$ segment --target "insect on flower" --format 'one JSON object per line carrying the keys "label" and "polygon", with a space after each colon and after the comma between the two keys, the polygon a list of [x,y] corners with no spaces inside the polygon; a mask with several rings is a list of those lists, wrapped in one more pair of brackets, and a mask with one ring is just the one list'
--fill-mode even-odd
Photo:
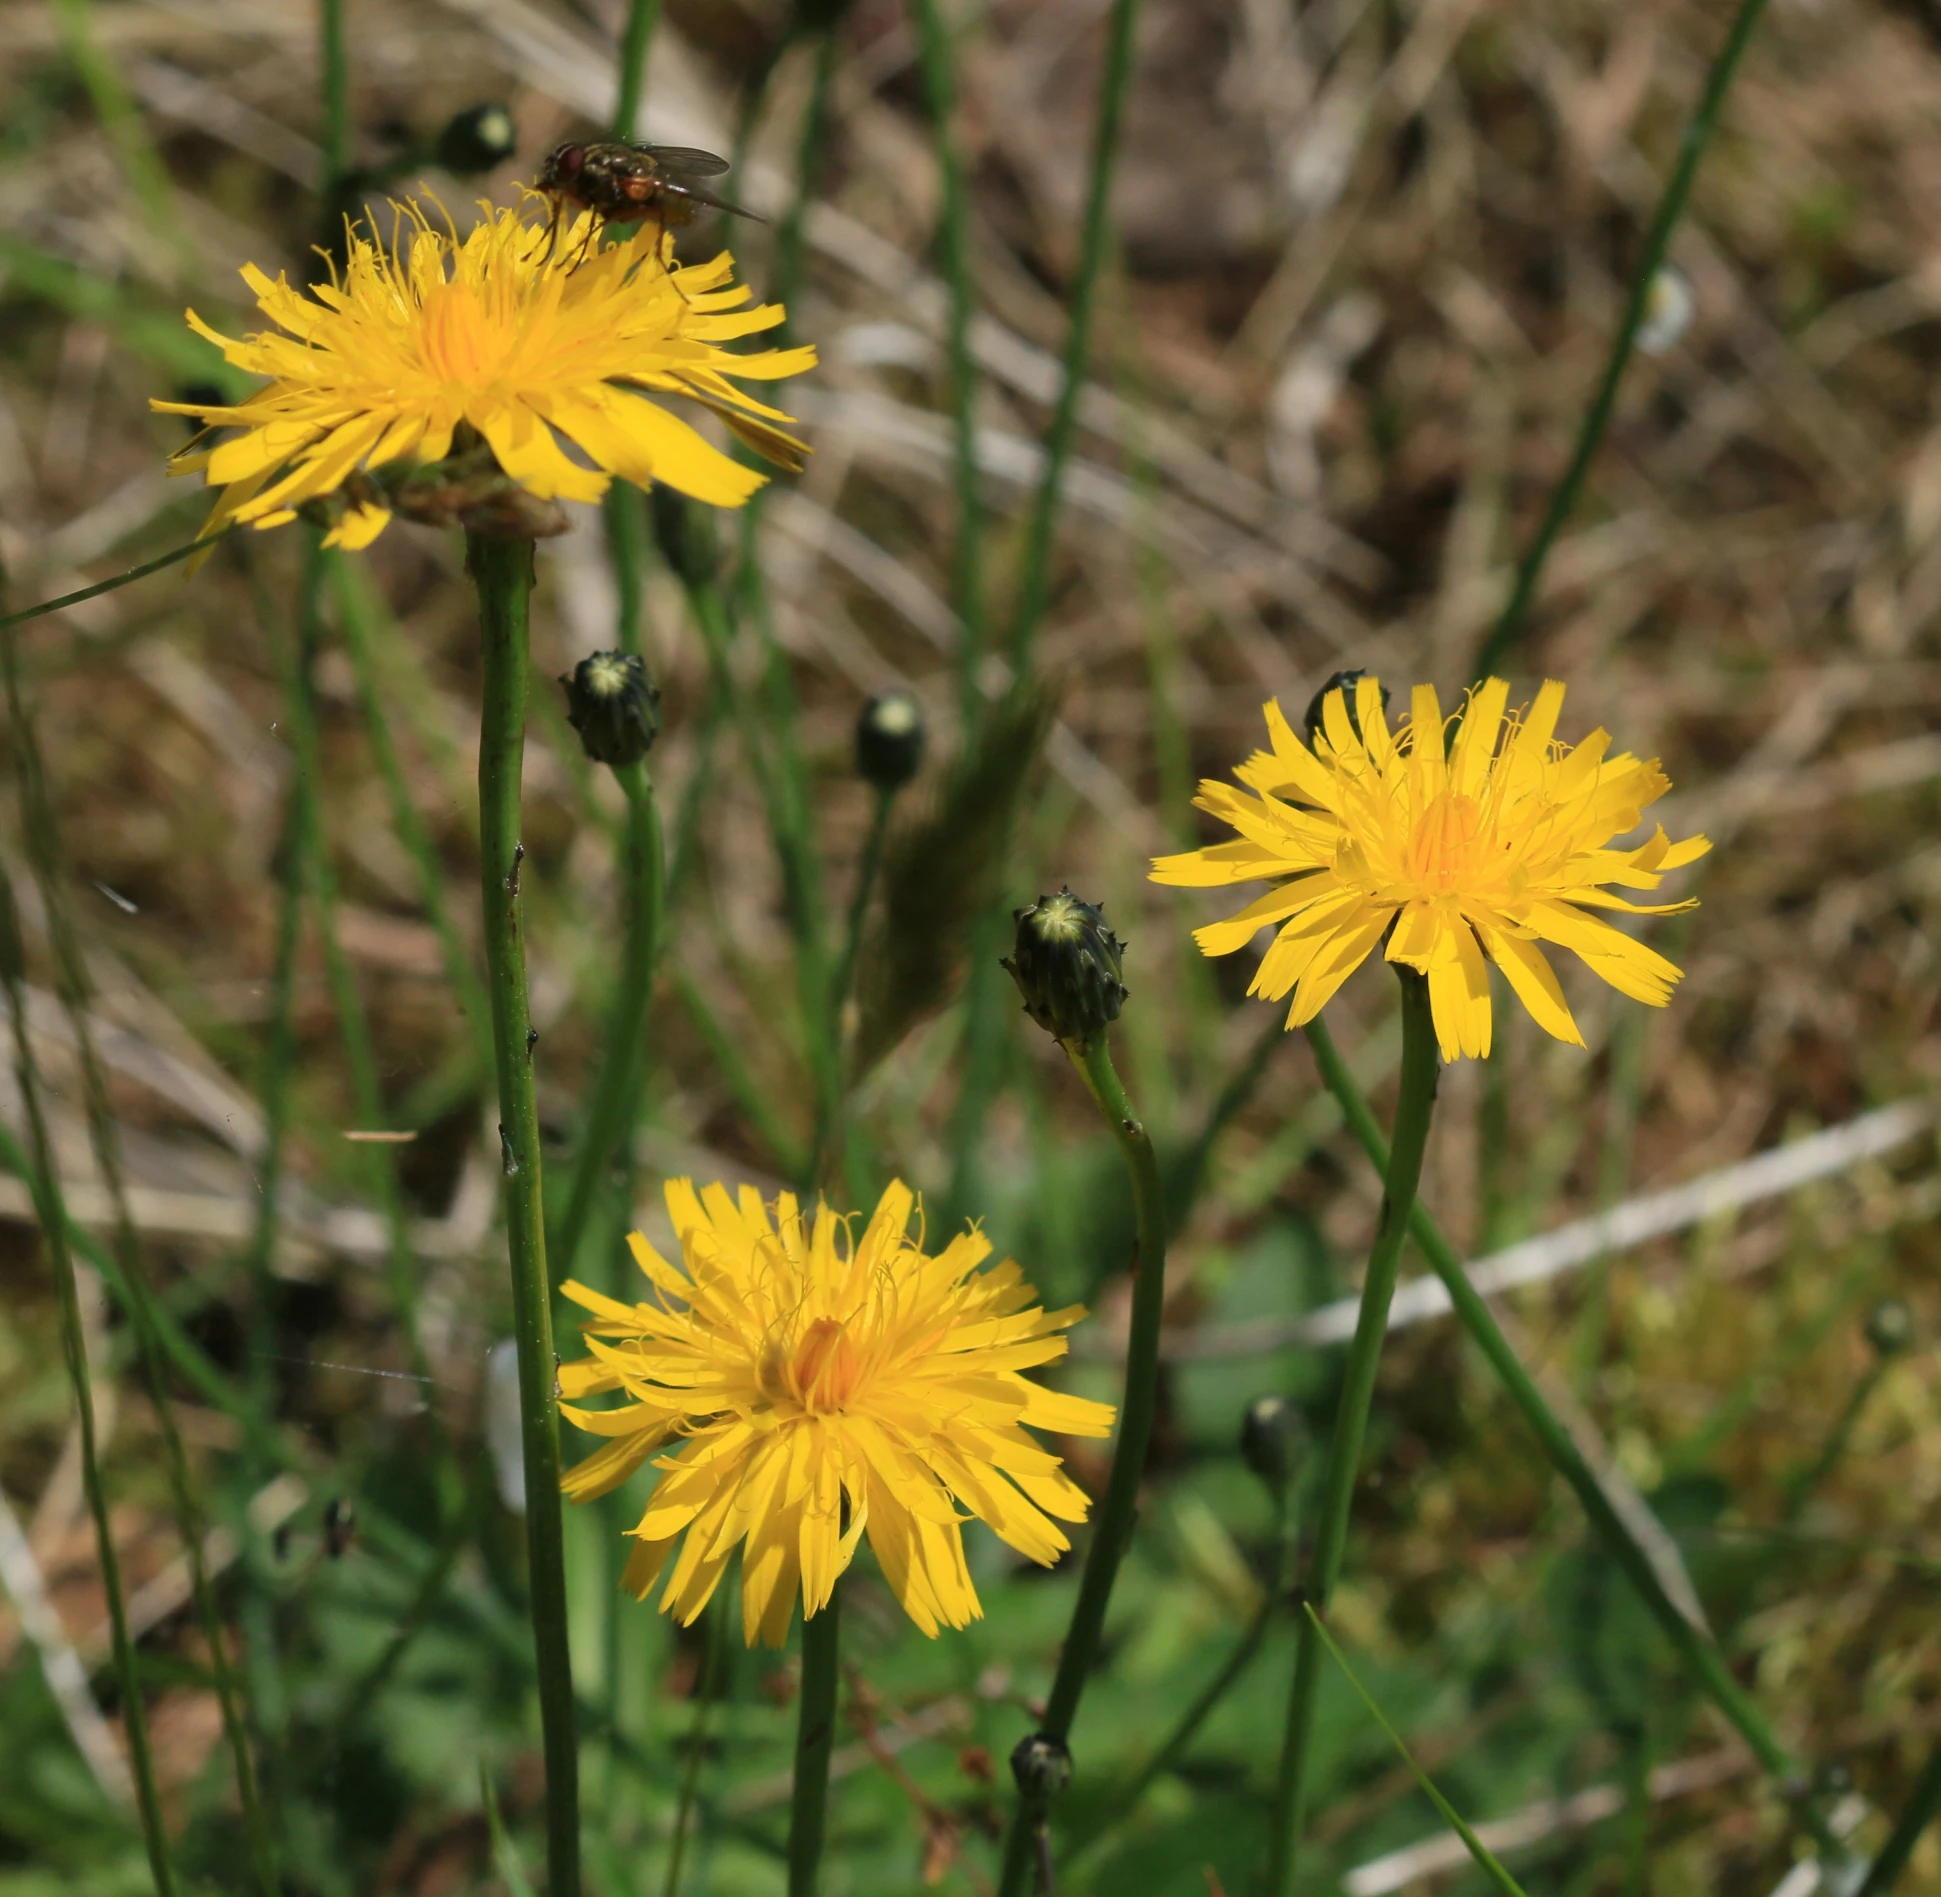
{"label": "insect on flower", "polygon": [[548,229],[546,254],[549,259],[565,206],[569,203],[595,215],[588,242],[603,224],[651,221],[661,230],[687,226],[703,207],[761,221],[757,215],[712,194],[695,181],[722,175],[730,168],[728,161],[701,149],[617,140],[563,143],[546,157],[534,188],[551,199],[554,211]]}

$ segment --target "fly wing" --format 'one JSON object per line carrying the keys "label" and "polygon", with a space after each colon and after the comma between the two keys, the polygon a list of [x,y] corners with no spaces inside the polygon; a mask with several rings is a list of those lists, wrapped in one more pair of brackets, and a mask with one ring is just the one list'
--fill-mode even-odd
{"label": "fly wing", "polygon": [[659,170],[671,174],[682,174],[695,177],[710,177],[724,175],[730,168],[729,161],[705,150],[687,147],[636,143],[634,149],[651,158]]}
{"label": "fly wing", "polygon": [[692,205],[708,207],[728,214],[763,223],[770,221],[760,215],[694,186],[670,181],[665,189]]}

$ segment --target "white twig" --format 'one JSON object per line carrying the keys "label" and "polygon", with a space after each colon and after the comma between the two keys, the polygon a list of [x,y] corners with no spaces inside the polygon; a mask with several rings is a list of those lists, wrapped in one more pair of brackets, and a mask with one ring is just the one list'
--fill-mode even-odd
{"label": "white twig", "polygon": [[[1763,1200],[1778,1197],[1897,1148],[1934,1124],[1936,1108],[1926,1100],[1908,1100],[1886,1107],[1667,1190],[1637,1198],[1490,1255],[1466,1267],[1471,1284],[1485,1297],[1546,1280]],[[1304,1315],[1169,1332],[1163,1340],[1163,1353],[1173,1362],[1261,1355],[1291,1345],[1324,1345],[1344,1342],[1353,1335],[1359,1300],[1347,1297]],[[1449,1294],[1438,1277],[1421,1275],[1396,1291],[1388,1326],[1392,1332],[1450,1313]],[[1094,1349],[1111,1349],[1110,1341],[1093,1340]]]}
{"label": "white twig", "polygon": [[0,1491],[0,1583],[12,1601],[23,1630],[40,1655],[44,1677],[77,1746],[104,1792],[116,1803],[132,1807],[135,1792],[129,1770],[112,1731],[90,1693],[86,1669],[47,1593],[41,1571],[8,1498]]}

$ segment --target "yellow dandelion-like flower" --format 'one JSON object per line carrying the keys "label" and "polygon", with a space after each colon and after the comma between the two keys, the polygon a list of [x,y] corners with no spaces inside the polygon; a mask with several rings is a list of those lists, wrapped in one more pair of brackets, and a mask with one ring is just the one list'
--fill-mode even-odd
{"label": "yellow dandelion-like flower", "polygon": [[1026,1428],[1102,1438],[1112,1429],[1114,1407],[1046,1389],[1021,1373],[1065,1355],[1063,1331],[1085,1314],[1079,1306],[1047,1313],[1013,1261],[980,1271],[991,1246],[974,1228],[956,1236],[933,1258],[909,1229],[918,1201],[895,1181],[853,1245],[848,1222],[819,1204],[811,1222],[789,1194],[767,1208],[756,1193],[676,1180],[665,1194],[684,1264],[673,1266],[637,1233],[628,1242],[656,1297],[630,1306],[569,1281],[562,1290],[596,1316],[584,1327],[593,1356],[560,1369],[563,1397],[619,1391],[630,1401],[614,1410],[563,1409],[578,1426],[612,1439],[563,1478],[575,1502],[607,1494],[673,1438],[683,1446],[655,1462],[662,1476],[637,1526],[622,1585],[644,1599],[685,1535],[660,1603],[689,1624],[708,1603],[737,1544],[743,1546],[742,1605],[745,1638],[783,1644],[799,1587],[807,1615],[823,1608],[865,1534],[899,1602],[927,1635],[981,1616],[961,1544],[960,1522],[976,1516],[1019,1552],[1047,1566],[1070,1546],[1058,1523],[1085,1520],[1089,1500]]}
{"label": "yellow dandelion-like flower", "polygon": [[[444,460],[462,426],[484,439],[504,474],[540,499],[599,500],[615,475],[645,487],[658,480],[710,505],[740,506],[764,481],[650,396],[674,395],[713,411],[768,458],[796,466],[803,448],[775,425],[790,418],[737,390],[728,378],[771,381],[814,366],[813,347],[735,354],[721,345],[784,322],[780,305],[741,309],[749,293],[731,284],[732,257],[672,269],[670,238],[645,223],[626,240],[597,249],[590,215],[581,215],[549,244],[545,230],[510,209],[492,210],[464,238],[435,229],[412,204],[408,241],[398,255],[353,232],[342,274],[305,292],[248,265],[241,271],[263,310],[286,334],[259,332],[239,342],[216,333],[191,310],[187,321],[237,367],[272,380],[234,407],[154,401],[152,408],[243,431],[211,448],[194,444],[170,464],[223,490],[203,533],[238,522],[266,529],[290,521],[301,504],[335,494],[360,470]],[[352,549],[369,544],[392,518],[381,497],[363,496],[336,524],[329,541]]]}
{"label": "yellow dandelion-like flower", "polygon": [[1197,804],[1235,828],[1240,840],[1154,860],[1152,881],[1198,887],[1292,877],[1232,917],[1194,932],[1207,956],[1236,952],[1264,925],[1280,925],[1249,990],[1273,1002],[1293,992],[1289,1028],[1309,1022],[1387,933],[1386,958],[1425,974],[1443,1057],[1485,1056],[1491,1047],[1492,1013],[1487,963],[1493,961],[1536,1021],[1553,1036],[1582,1046],[1582,1038],[1539,942],[1569,948],[1621,994],[1662,1006],[1681,973],[1670,961],[1585,910],[1660,915],[1695,904],[1635,905],[1602,886],[1655,890],[1663,873],[1692,863],[1711,847],[1702,835],[1673,845],[1661,827],[1640,847],[1613,850],[1608,843],[1639,825],[1642,810],[1670,787],[1656,760],[1608,754],[1609,736],[1601,728],[1573,748],[1554,739],[1565,687],[1547,681],[1528,712],[1506,714],[1507,685],[1493,678],[1470,695],[1451,746],[1434,687],[1415,687],[1408,717],[1391,737],[1378,680],[1360,678],[1351,705],[1343,687],[1329,691],[1311,748],[1295,735],[1275,701],[1264,707],[1271,743],[1235,773],[1252,794],[1204,781]]}

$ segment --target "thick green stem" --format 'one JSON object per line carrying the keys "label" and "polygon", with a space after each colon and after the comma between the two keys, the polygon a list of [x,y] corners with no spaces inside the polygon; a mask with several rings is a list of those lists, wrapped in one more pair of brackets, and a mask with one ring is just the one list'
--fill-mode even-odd
{"label": "thick green stem", "polygon": [[1476,660],[1474,676],[1478,683],[1494,674],[1524,630],[1544,567],[1559,533],[1577,505],[1592,461],[1609,427],[1622,377],[1630,359],[1674,230],[1684,211],[1699,166],[1715,131],[1722,106],[1767,0],[1742,0],[1681,141],[1678,157],[1661,198],[1630,283],[1625,308],[1595,394],[1581,424],[1570,462],[1519,565],[1511,595]]}
{"label": "thick green stem", "polygon": [[958,146],[955,51],[939,0],[912,0],[941,187],[939,236],[949,297],[946,344],[953,413],[957,528],[952,571],[952,602],[961,625],[957,661],[961,715],[966,733],[974,731],[985,705],[978,678],[984,645],[983,572],[983,517],[976,450],[977,369],[969,335],[977,304],[969,195],[963,158]]}
{"label": "thick green stem", "polygon": [[1906,1867],[1921,1836],[1941,1808],[1941,1745],[1937,1745],[1884,1847],[1874,1861],[1855,1897],[1885,1897],[1894,1887]]}
{"label": "thick green stem", "polygon": [[804,1619],[801,1690],[788,1848],[788,1897],[816,1897],[819,1887],[829,1781],[837,1714],[841,1585],[837,1586],[821,1611]]}
{"label": "thick green stem", "polygon": [[349,69],[344,0],[320,0],[318,9],[322,134],[325,202],[333,202],[341,182],[351,168],[351,119],[349,101]]}
{"label": "thick green stem", "polygon": [[[1737,1681],[1715,1642],[1688,1620],[1667,1591],[1647,1552],[1629,1529],[1563,1423],[1555,1416],[1431,1215],[1418,1201],[1410,1213],[1410,1232],[1449,1293],[1455,1316],[1490,1364],[1558,1473],[1569,1483],[1605,1545],[1636,1588],[1679,1657],[1778,1784],[1789,1789],[1804,1778],[1755,1703]],[[1322,1078],[1373,1164],[1386,1175],[1391,1165],[1389,1147],[1324,1023],[1318,1020],[1305,1030]],[[1809,1805],[1801,1819],[1823,1850],[1838,1847],[1817,1811]]]}
{"label": "thick green stem", "polygon": [[648,52],[660,10],[659,0],[631,0],[619,49],[617,94],[611,129],[617,138],[637,138],[639,113],[645,96]]}
{"label": "thick green stem", "polygon": [[475,534],[468,536],[468,566],[478,592],[483,666],[479,770],[482,907],[498,1086],[507,1237],[518,1358],[532,1619],[546,1772],[549,1897],[579,1897],[580,1863],[575,1705],[568,1638],[554,1352],[543,1218],[541,1157],[520,888],[522,769],[528,674],[528,612],[533,570],[533,542]]}
{"label": "thick green stem", "polygon": [[662,829],[652,785],[641,762],[614,769],[627,798],[626,861],[627,910],[618,989],[606,1026],[606,1045],[557,1238],[557,1264],[561,1271],[571,1273],[589,1220],[616,1152],[634,1124],[636,1101],[647,1058],[644,1035],[660,948],[664,881]]}
{"label": "thick green stem", "polygon": [[[1113,1066],[1103,1031],[1086,1048],[1065,1047],[1123,1153],[1131,1176],[1136,1228],[1133,1297],[1118,1438],[1106,1490],[1099,1507],[1079,1591],[1040,1731],[1061,1744],[1066,1744],[1099,1649],[1112,1590],[1132,1533],[1156,1408],[1167,1239],[1164,1193],[1153,1145]],[[1046,1811],[1043,1799],[1021,1798],[1008,1835],[1000,1889],[1001,1897],[1022,1897]]]}
{"label": "thick green stem", "polygon": [[27,1027],[24,957],[11,884],[0,869],[0,979],[4,979],[12,1022],[16,1073],[33,1156],[27,1178],[57,1291],[63,1358],[76,1403],[84,1490],[94,1528],[111,1629],[112,1649],[144,1840],[158,1897],[171,1897],[175,1887],[164,1820],[156,1779],[137,1658],[127,1623],[124,1595],[99,1462],[90,1375],[66,1210]]}
{"label": "thick green stem", "polygon": [[[1426,978],[1412,969],[1396,965],[1402,993],[1403,1053],[1393,1150],[1385,1174],[1384,1194],[1328,1452],[1316,1541],[1304,1584],[1304,1599],[1324,1613],[1340,1572],[1363,1444],[1402,1248],[1407,1237],[1432,1116],[1438,1078],[1438,1052]],[[1304,1620],[1299,1631],[1295,1671],[1270,1822],[1266,1891],[1269,1897],[1289,1897],[1293,1890],[1315,1698],[1324,1647],[1312,1623]]]}
{"label": "thick green stem", "polygon": [[643,616],[648,534],[644,496],[633,484],[615,480],[604,501],[604,519],[617,596],[615,643],[618,650],[638,657],[643,651]]}

